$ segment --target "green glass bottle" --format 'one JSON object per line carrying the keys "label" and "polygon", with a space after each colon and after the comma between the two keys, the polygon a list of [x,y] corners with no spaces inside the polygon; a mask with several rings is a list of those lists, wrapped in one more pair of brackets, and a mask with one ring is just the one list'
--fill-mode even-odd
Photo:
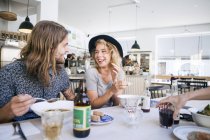
{"label": "green glass bottle", "polygon": [[80,91],[75,98],[74,102],[73,119],[73,132],[74,136],[80,138],[84,138],[88,136],[89,136],[90,130],[91,111],[90,101],[89,100],[86,93],[85,83],[83,82],[82,86],[80,87]]}

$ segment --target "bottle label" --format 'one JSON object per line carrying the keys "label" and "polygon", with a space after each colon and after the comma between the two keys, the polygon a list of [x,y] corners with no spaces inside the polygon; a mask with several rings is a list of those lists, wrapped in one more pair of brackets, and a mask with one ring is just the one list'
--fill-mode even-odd
{"label": "bottle label", "polygon": [[79,131],[88,130],[90,128],[91,112],[91,106],[74,106],[73,117],[73,127],[74,129]]}
{"label": "bottle label", "polygon": [[144,97],[143,102],[142,110],[143,109],[150,109],[150,97]]}

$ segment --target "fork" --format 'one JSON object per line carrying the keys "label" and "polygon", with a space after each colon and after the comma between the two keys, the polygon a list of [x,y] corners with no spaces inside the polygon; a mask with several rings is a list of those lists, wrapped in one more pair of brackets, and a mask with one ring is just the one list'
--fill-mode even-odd
{"label": "fork", "polygon": [[18,123],[14,122],[12,123],[14,130],[13,136],[14,135],[19,135],[19,134],[16,128],[17,124]]}
{"label": "fork", "polygon": [[60,98],[52,98],[47,100],[42,98],[33,98],[36,99],[35,103],[46,101],[49,103],[52,103],[60,100]]}
{"label": "fork", "polygon": [[[13,122],[12,125],[13,125],[14,131],[13,136],[16,135],[20,135],[23,140],[27,140],[27,139],[22,130],[19,122]],[[16,129],[18,126],[18,130]]]}

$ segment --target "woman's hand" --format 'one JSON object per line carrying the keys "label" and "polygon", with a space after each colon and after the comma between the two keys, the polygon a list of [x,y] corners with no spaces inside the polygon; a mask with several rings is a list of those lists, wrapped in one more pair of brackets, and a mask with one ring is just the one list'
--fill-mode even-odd
{"label": "woman's hand", "polygon": [[126,81],[119,80],[115,82],[114,82],[112,86],[112,91],[113,93],[112,98],[114,105],[119,105],[119,100],[117,96],[123,93],[124,90],[128,85]]}
{"label": "woman's hand", "polygon": [[113,81],[112,90],[114,93],[115,94],[117,95],[121,93],[120,91],[122,91],[126,88],[127,88],[128,85],[126,81],[120,80],[118,80],[114,82]]}
{"label": "woman's hand", "polygon": [[117,81],[119,70],[120,72],[120,67],[117,65],[113,63],[111,63],[112,66],[111,71],[112,81],[115,82]]}

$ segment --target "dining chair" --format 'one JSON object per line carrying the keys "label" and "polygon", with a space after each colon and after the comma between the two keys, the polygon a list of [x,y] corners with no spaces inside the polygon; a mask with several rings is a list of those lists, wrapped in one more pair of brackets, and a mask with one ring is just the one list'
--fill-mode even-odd
{"label": "dining chair", "polygon": [[206,88],[207,86],[207,82],[205,78],[193,78],[193,90],[197,90],[202,88]]}
{"label": "dining chair", "polygon": [[178,93],[181,94],[191,90],[191,78],[181,78],[179,79],[178,79],[177,83],[178,81]]}
{"label": "dining chair", "polygon": [[166,93],[169,92],[170,88],[170,86],[156,85],[157,86],[152,86],[148,87],[151,94],[151,99],[156,98],[158,98],[166,96]]}
{"label": "dining chair", "polygon": [[72,91],[75,93],[78,93],[79,88],[81,87],[82,83],[84,80],[82,79],[83,80],[79,79],[71,79],[70,82]]}

